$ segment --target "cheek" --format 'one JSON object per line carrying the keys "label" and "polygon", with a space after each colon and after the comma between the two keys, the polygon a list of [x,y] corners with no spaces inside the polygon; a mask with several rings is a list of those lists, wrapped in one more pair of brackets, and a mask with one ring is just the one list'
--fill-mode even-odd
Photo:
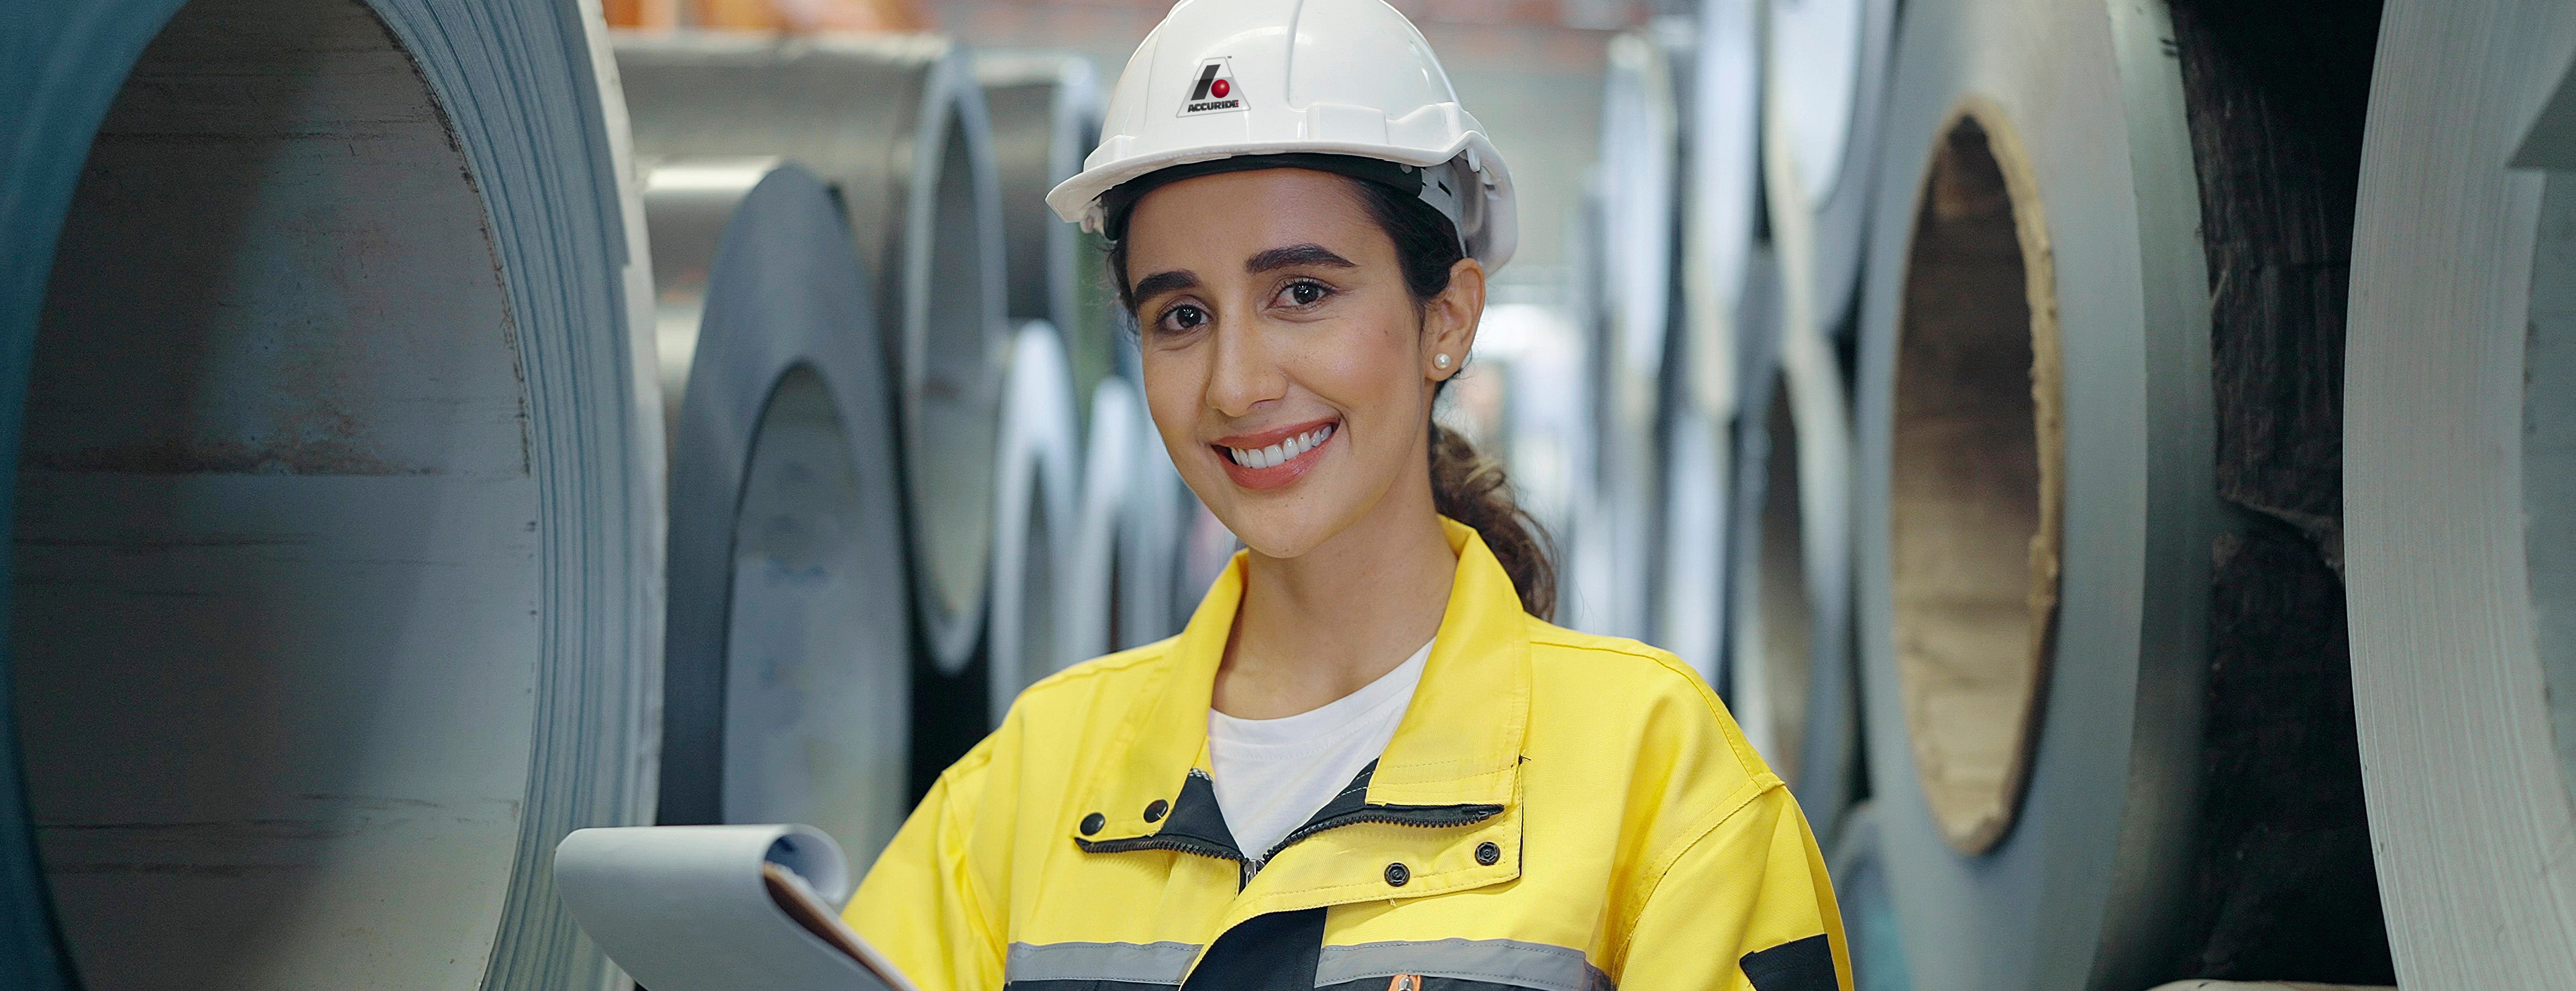
{"label": "cheek", "polygon": [[1372,447],[1403,443],[1406,431],[1400,428],[1421,416],[1421,377],[1415,365],[1417,348],[1414,323],[1402,315],[1388,315],[1365,321],[1353,321],[1305,356],[1307,386],[1360,423]]}
{"label": "cheek", "polygon": [[1204,394],[1205,370],[1201,363],[1186,355],[1155,351],[1148,345],[1141,355],[1142,386],[1149,415],[1177,463],[1187,451],[1174,445],[1194,445],[1201,398]]}

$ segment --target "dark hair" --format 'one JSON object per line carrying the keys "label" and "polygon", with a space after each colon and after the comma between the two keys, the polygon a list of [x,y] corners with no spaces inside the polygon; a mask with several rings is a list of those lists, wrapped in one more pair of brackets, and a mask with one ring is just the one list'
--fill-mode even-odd
{"label": "dark hair", "polygon": [[[1460,433],[1433,422],[1428,424],[1431,484],[1437,512],[1476,530],[1511,578],[1525,611],[1542,619],[1553,620],[1557,599],[1557,578],[1553,544],[1542,526],[1517,505],[1507,476],[1497,461],[1481,454]],[[1449,286],[1453,266],[1466,255],[1452,222],[1418,197],[1378,182],[1346,176],[1345,181],[1375,223],[1392,242],[1409,294],[1420,310]],[[1136,305],[1127,271],[1126,238],[1108,244],[1108,267],[1122,305],[1133,317]]]}

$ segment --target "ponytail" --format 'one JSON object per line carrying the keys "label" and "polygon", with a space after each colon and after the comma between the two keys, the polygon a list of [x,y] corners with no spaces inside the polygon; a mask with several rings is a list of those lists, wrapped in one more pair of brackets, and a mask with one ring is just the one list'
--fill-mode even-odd
{"label": "ponytail", "polygon": [[1516,504],[1507,478],[1497,461],[1480,454],[1460,433],[1435,423],[1431,428],[1429,460],[1434,500],[1438,513],[1475,529],[1510,577],[1527,613],[1552,622],[1557,600],[1553,547],[1542,527]]}

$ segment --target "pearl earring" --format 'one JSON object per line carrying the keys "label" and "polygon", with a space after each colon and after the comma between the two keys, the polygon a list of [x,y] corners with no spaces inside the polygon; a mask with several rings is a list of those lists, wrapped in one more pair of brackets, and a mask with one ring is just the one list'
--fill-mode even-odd
{"label": "pearl earring", "polygon": [[1445,370],[1451,365],[1451,357],[1445,353],[1439,353],[1435,355],[1434,364],[1436,368]]}

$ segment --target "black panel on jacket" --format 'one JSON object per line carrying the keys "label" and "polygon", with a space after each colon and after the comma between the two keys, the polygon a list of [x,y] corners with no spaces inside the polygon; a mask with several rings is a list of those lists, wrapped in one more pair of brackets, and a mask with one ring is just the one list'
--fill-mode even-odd
{"label": "black panel on jacket", "polygon": [[1757,991],[1839,991],[1836,971],[1828,937],[1822,933],[1745,955],[1741,960],[1741,967]]}
{"label": "black panel on jacket", "polygon": [[1313,991],[1326,919],[1326,909],[1318,908],[1299,911],[1264,914],[1231,927],[1207,952],[1183,987],[1187,991]]}

